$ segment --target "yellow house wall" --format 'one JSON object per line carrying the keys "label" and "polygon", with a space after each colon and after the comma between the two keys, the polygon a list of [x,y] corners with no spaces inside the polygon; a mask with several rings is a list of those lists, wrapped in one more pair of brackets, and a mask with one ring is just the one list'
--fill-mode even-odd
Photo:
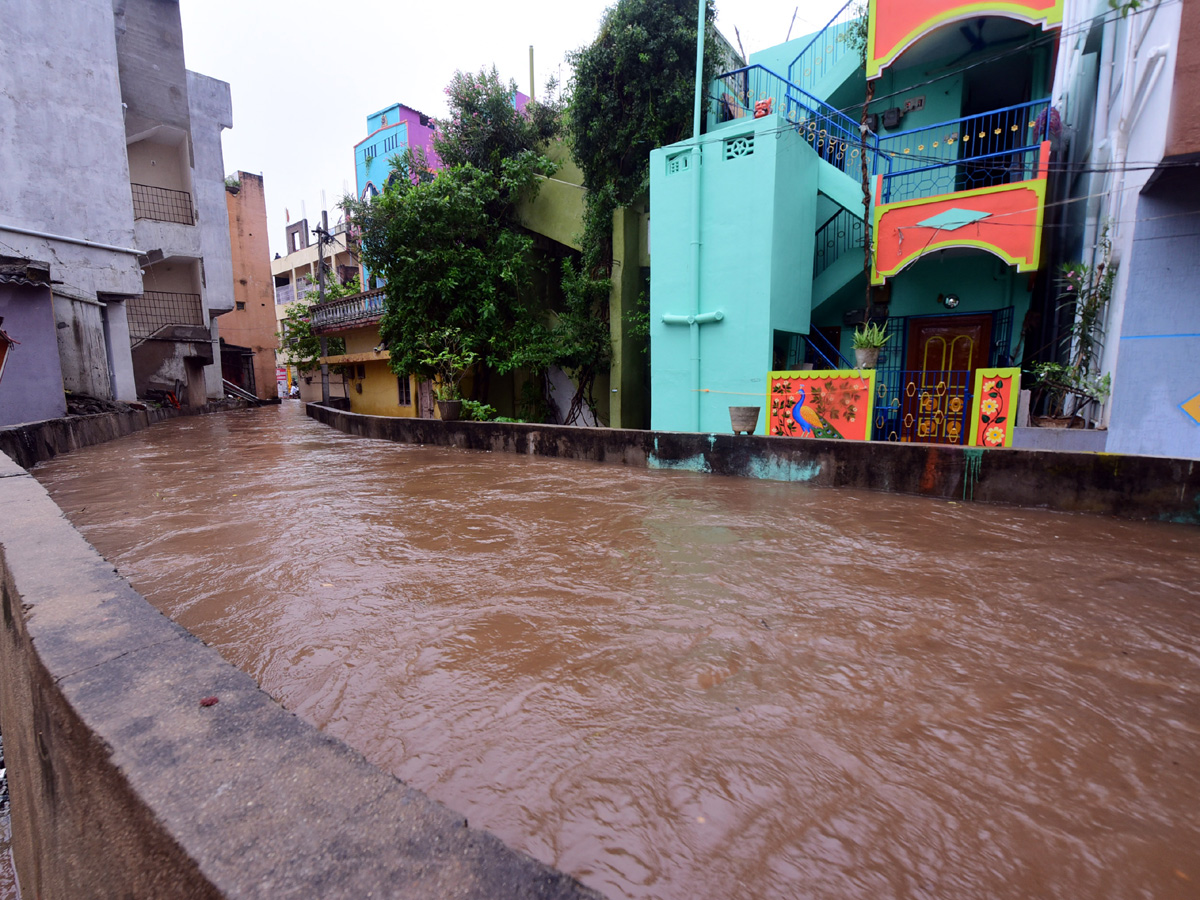
{"label": "yellow house wall", "polygon": [[416,417],[417,382],[409,375],[411,404],[400,405],[398,379],[389,367],[389,354],[385,351],[375,352],[375,348],[381,343],[377,327],[371,326],[339,333],[346,343],[345,357],[330,357],[331,364],[336,364],[340,359],[353,360],[347,363],[348,395],[352,412],[369,415],[408,417]]}

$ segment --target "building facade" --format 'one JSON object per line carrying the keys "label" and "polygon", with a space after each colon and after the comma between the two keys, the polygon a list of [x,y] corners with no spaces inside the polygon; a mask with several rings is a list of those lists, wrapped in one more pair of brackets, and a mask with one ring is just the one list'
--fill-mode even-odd
{"label": "building facade", "polygon": [[[228,85],[185,71],[178,3],[155,0],[17,3],[6,6],[6,38],[0,45],[0,169],[0,252],[14,260],[48,264],[62,390],[105,400],[161,399],[194,404],[222,395],[219,371],[215,366],[215,317],[233,307],[219,130],[231,126]],[[8,363],[18,369],[28,357],[19,348],[43,343],[12,334],[20,342]]]}
{"label": "building facade", "polygon": [[226,184],[226,201],[230,232],[234,301],[234,310],[222,316],[220,323],[220,352],[224,379],[263,399],[277,399],[276,356],[278,345],[273,282],[271,272],[263,176],[239,171]]}
{"label": "building facade", "polygon": [[[750,55],[748,66],[718,77],[708,91],[704,134],[651,153],[651,240],[655,261],[651,286],[652,422],[656,430],[728,430],[728,407],[765,404],[772,370],[853,370],[852,331],[868,321],[887,331],[875,374],[870,435],[878,439],[966,443],[972,384],[979,370],[1013,365],[1023,354],[1022,331],[1043,257],[1041,244],[1052,121],[1049,98],[1062,5],[1040,0],[990,5],[943,0],[914,3],[872,0],[865,11],[850,2],[820,32]],[[759,419],[758,433],[767,432],[769,417]]]}
{"label": "building facade", "polygon": [[[1100,1],[1069,5],[1066,29],[1074,38],[1064,44],[1054,92],[1063,117],[1065,166],[1055,199],[1064,204],[1055,229],[1063,237],[1055,261],[1112,266],[1116,273],[1099,333],[1098,373],[1111,377],[1112,395],[1097,417],[1108,438],[1096,448],[1113,452],[1200,458],[1200,308],[1196,287],[1200,262],[1200,183],[1195,166],[1200,157],[1200,9],[1189,3],[1148,3],[1123,15]],[[1068,321],[1050,323],[1045,339],[1068,357],[1075,347]]]}
{"label": "building facade", "polygon": [[393,175],[390,160],[410,147],[423,150],[436,169],[437,159],[432,147],[432,138],[435,126],[429,116],[400,103],[396,103],[367,116],[367,136],[354,146],[357,197],[367,199],[382,192]]}

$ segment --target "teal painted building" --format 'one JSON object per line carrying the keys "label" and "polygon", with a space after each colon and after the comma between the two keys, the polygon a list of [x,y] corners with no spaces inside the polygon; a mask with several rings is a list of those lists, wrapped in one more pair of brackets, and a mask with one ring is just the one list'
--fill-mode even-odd
{"label": "teal painted building", "polygon": [[425,114],[399,103],[395,103],[367,116],[367,136],[354,146],[357,197],[364,199],[378,195],[384,188],[392,176],[390,159],[410,147],[423,148],[436,167],[436,157],[432,149],[433,121]]}
{"label": "teal painted building", "polygon": [[[1010,363],[1023,353],[1021,331],[1041,269],[1041,236],[1052,116],[1048,104],[1053,44],[1044,35],[1061,21],[1061,6],[1032,0],[1027,9],[1008,4],[980,15],[978,5],[948,0],[872,0],[868,30],[848,4],[823,31],[751,55],[749,66],[718,77],[708,89],[704,134],[652,152],[650,168],[652,427],[665,430],[728,431],[728,406],[765,406],[770,370],[853,368],[852,332],[865,321],[880,323],[890,334],[877,368],[875,438],[962,443],[975,370]],[[875,85],[866,138],[866,192],[860,122],[869,73]],[[868,42],[866,53],[854,48],[855,39]]]}

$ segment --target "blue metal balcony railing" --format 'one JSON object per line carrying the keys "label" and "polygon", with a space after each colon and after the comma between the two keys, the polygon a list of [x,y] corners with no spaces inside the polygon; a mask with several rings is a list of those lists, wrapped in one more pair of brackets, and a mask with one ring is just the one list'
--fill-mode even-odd
{"label": "blue metal balcony railing", "polygon": [[864,239],[864,224],[861,218],[845,209],[840,209],[817,230],[814,257],[814,277],[819,275],[839,259],[844,253],[855,250],[861,262]]}
{"label": "blue metal balcony railing", "polygon": [[[859,169],[860,139],[859,124],[849,116],[810,94],[776,73],[759,65],[752,65],[717,76],[710,97],[710,111],[718,123],[754,116],[756,103],[770,101],[770,111],[782,113],[791,126],[803,137],[823,159],[851,175]],[[877,137],[868,133],[868,149],[873,150]]]}
{"label": "blue metal balcony railing", "polygon": [[384,311],[384,289],[377,289],[347,297],[326,301],[313,307],[311,313],[311,324],[314,331],[330,330],[353,325],[368,324],[380,318]]}
{"label": "blue metal balcony railing", "polygon": [[876,152],[876,168],[883,173],[882,201],[888,203],[1029,180],[1037,175],[1040,145],[1048,133],[1049,99],[1042,99],[880,137]]}
{"label": "blue metal balcony railing", "polygon": [[852,37],[862,16],[858,7],[865,6],[858,0],[848,0],[822,30],[818,32],[793,60],[788,69],[788,80],[802,89],[811,91],[825,74],[838,62],[847,55],[857,52]]}

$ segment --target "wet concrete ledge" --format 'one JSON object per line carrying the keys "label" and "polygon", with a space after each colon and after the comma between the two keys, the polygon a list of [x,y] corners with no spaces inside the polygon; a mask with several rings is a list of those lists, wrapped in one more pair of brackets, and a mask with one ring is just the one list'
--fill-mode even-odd
{"label": "wet concrete ledge", "polygon": [[311,418],[351,435],[401,442],[516,453],[812,484],[818,486],[885,491],[963,501],[994,503],[1200,525],[1200,463],[1185,459],[1078,452],[967,448],[913,443],[871,443],[724,434],[681,433],[484,422],[454,422],[359,415],[310,403],[306,411]]}
{"label": "wet concrete ledge", "polygon": [[172,408],[153,408],[73,416],[16,425],[0,427],[0,451],[26,469],[63,453],[83,447],[106,442],[145,429],[158,422],[180,417],[206,414],[244,408],[254,405],[245,401],[227,399],[211,402],[201,407],[176,409]]}
{"label": "wet concrete ledge", "polygon": [[[493,836],[469,827],[463,818],[366,762],[360,755],[287,712],[217,653],[155,610],[73,529],[40,485],[18,464],[0,455],[0,720],[10,784],[14,854],[24,896],[46,898],[371,898],[547,898],[600,898],[570,878],[514,851]],[[46,424],[18,436],[23,451],[35,456],[132,431],[143,417],[106,422]]]}

